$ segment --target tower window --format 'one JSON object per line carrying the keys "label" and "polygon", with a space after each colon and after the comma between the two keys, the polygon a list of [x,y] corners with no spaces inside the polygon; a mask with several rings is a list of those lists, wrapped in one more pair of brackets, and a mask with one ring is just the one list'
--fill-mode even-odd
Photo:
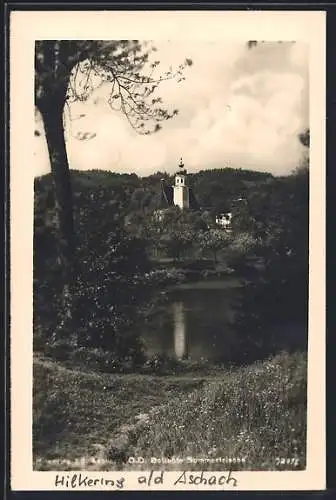
{"label": "tower window", "polygon": [[177,176],[176,179],[176,184],[183,185],[184,185],[184,178],[179,176]]}

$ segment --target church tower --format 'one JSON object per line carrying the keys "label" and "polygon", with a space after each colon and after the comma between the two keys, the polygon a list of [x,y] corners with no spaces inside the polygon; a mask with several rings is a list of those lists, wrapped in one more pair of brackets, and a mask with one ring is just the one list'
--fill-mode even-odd
{"label": "church tower", "polygon": [[175,184],[173,187],[173,201],[174,205],[178,206],[182,209],[190,207],[190,195],[189,188],[187,184],[187,172],[184,168],[184,165],[181,158],[179,166],[181,170],[180,172],[176,173],[175,180]]}

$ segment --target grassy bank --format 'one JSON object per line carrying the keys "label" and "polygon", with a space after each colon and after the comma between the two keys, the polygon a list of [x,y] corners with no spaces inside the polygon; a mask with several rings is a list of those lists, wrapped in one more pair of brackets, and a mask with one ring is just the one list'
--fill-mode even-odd
{"label": "grassy bank", "polygon": [[[39,469],[89,469],[112,470],[116,468],[131,468],[227,469],[230,465],[218,463],[218,459],[240,459],[239,465],[230,464],[231,468],[277,470],[277,457],[291,459],[291,463],[281,467],[288,469],[305,468],[306,376],[306,360],[303,354],[289,354],[282,354],[270,360],[234,370],[217,369],[209,373],[161,376],[130,374],[124,375],[95,373],[64,368],[61,364],[38,358],[34,364],[34,455]],[[186,460],[188,456],[200,461],[196,463],[165,463],[174,460],[173,456]],[[129,456],[143,458],[144,463],[136,465],[127,463]],[[165,465],[151,464],[151,457],[163,460]],[[81,465],[72,461],[82,459]],[[65,458],[69,464],[61,463]]]}

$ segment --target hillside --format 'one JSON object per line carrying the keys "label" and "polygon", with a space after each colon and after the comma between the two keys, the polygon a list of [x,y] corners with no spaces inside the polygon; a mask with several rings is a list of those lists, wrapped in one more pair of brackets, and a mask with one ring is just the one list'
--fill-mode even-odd
{"label": "hillside", "polygon": [[[87,171],[80,171],[72,170],[71,175],[75,200],[81,192],[90,190],[97,193],[102,189],[108,192],[111,200],[121,205],[123,210],[129,211],[155,207],[157,195],[160,191],[160,181],[163,177],[167,183],[173,183],[174,176],[161,172],[145,177],[140,177],[135,174],[121,174],[113,172],[97,170]],[[240,169],[224,168],[220,169],[205,170],[195,173],[188,174],[188,181],[193,188],[198,202],[203,209],[207,209],[214,213],[229,208],[232,200],[240,196],[247,197],[257,188],[275,179],[271,174]],[[52,182],[51,175],[48,174],[35,179],[35,191],[37,198],[46,199],[51,196]]]}
{"label": "hillside", "polygon": [[[223,457],[244,460],[236,464],[230,463],[231,469],[260,470],[292,470],[305,468],[306,427],[305,423],[306,401],[306,356],[300,353],[291,355],[281,354],[270,360],[234,370],[224,368],[214,369],[209,373],[191,373],[160,376],[135,374],[122,375],[108,374],[68,367],[45,358],[36,358],[34,364],[34,456],[35,468],[42,470],[74,470],[82,468],[96,470],[133,469],[158,467],[150,463],[151,457],[163,458],[180,457],[186,460],[188,456],[200,458],[203,462],[186,464],[189,470],[223,469],[223,463],[204,463],[204,459]],[[144,457],[145,465],[128,464],[128,457]],[[291,462],[281,465],[275,457],[287,457]],[[165,469],[181,468],[181,463],[161,466]]]}

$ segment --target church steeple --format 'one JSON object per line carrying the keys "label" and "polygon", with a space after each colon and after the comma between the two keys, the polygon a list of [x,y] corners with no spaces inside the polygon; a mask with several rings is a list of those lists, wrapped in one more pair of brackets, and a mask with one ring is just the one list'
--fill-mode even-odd
{"label": "church steeple", "polygon": [[182,209],[185,208],[189,208],[189,189],[187,186],[187,172],[184,167],[184,163],[181,157],[179,165],[180,171],[177,172],[175,176],[175,185],[173,186],[174,190],[174,204],[178,206]]}
{"label": "church steeple", "polygon": [[164,179],[161,179],[161,193],[160,206],[177,206],[181,209],[198,209],[199,207],[198,203],[194,195],[193,191],[191,187],[189,187],[187,171],[183,162],[182,157],[178,165],[179,169],[175,174],[175,180],[173,185],[166,185]]}

